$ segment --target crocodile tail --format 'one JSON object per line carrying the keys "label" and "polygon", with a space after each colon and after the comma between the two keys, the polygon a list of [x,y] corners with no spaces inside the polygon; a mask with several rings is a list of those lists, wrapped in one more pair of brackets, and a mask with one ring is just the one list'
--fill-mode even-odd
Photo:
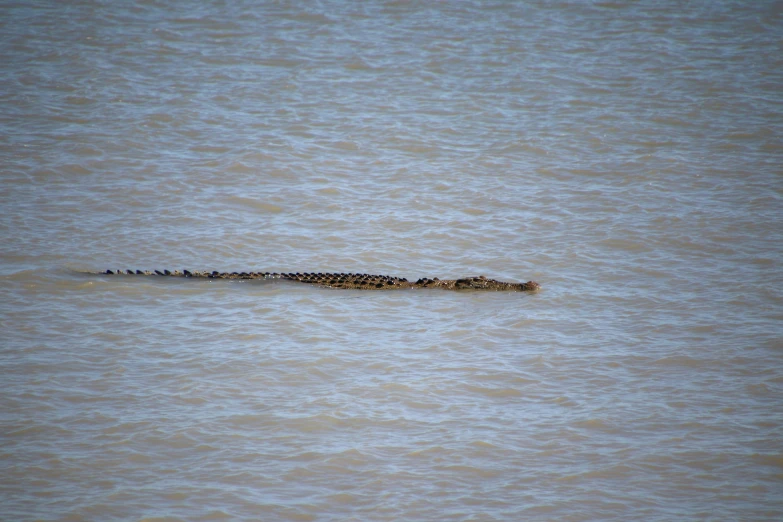
{"label": "crocodile tail", "polygon": [[156,269],[154,270],[113,270],[109,269],[98,273],[108,275],[135,275],[158,276],[199,278],[220,279],[256,279],[279,278],[293,279],[293,274],[274,274],[267,272],[228,272],[208,271],[172,270],[165,269],[161,270]]}
{"label": "crocodile tail", "polygon": [[120,269],[114,270],[109,269],[98,273],[106,275],[144,275],[151,276],[149,275],[168,276],[184,276],[191,273],[186,270],[182,271],[177,270],[171,271],[167,269],[150,271],[134,270],[130,269],[124,270]]}

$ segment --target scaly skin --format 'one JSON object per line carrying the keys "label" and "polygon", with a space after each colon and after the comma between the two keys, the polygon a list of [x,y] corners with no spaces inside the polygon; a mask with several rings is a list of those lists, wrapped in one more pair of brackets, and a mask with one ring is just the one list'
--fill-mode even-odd
{"label": "scaly skin", "polygon": [[438,288],[448,290],[518,291],[538,291],[541,287],[538,283],[531,281],[524,283],[510,283],[489,279],[483,276],[462,278],[453,280],[444,280],[424,278],[411,282],[404,278],[379,275],[344,273],[281,273],[259,272],[218,272],[178,270],[173,271],[107,270],[100,274],[113,275],[137,275],[221,279],[279,279],[306,283],[323,287],[369,290],[389,290],[423,288]]}

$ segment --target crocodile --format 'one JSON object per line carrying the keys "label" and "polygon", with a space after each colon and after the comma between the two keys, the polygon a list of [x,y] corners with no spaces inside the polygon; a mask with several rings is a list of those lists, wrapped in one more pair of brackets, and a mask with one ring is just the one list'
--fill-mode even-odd
{"label": "crocodile", "polygon": [[244,272],[233,272],[174,270],[105,270],[99,274],[124,276],[132,275],[216,279],[232,279],[244,280],[275,279],[299,282],[323,287],[365,290],[394,290],[428,288],[438,288],[448,290],[520,291],[538,291],[541,287],[538,283],[531,281],[524,283],[512,283],[499,281],[480,276],[446,280],[435,278],[420,278],[414,282],[398,277],[353,273],[298,273]]}

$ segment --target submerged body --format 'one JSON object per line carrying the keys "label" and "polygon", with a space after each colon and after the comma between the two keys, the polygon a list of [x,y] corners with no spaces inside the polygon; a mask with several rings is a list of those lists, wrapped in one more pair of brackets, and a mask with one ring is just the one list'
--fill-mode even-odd
{"label": "submerged body", "polygon": [[524,283],[511,283],[499,281],[481,276],[447,280],[421,278],[413,283],[404,278],[380,275],[345,273],[285,273],[253,272],[181,271],[157,270],[153,271],[129,270],[107,270],[102,274],[113,275],[140,275],[218,279],[279,279],[305,283],[325,287],[368,290],[387,290],[425,288],[438,288],[450,290],[520,291],[536,291],[541,288],[538,283],[531,281]]}

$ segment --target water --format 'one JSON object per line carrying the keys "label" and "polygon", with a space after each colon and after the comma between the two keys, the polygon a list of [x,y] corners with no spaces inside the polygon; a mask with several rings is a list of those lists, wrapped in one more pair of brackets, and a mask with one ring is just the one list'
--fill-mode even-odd
{"label": "water", "polygon": [[[2,292],[0,518],[10,520],[776,520],[783,518],[783,94],[783,13],[779,2],[452,2],[17,2],[1,6]],[[543,284],[541,293],[371,292],[329,290],[283,283],[104,277],[81,273],[109,268],[371,272],[410,278],[477,275]]]}

